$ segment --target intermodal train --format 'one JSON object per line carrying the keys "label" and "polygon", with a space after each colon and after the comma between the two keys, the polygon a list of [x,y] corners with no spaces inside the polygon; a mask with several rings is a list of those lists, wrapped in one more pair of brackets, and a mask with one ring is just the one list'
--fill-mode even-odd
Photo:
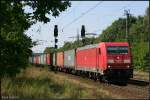
{"label": "intermodal train", "polygon": [[74,49],[61,52],[54,53],[52,54],[44,53],[32,55],[29,59],[30,63],[37,65],[47,65],[56,70],[62,71],[70,73],[74,73],[74,74],[87,76],[91,78],[96,80],[107,81],[115,81],[127,83],[128,79],[132,78],[133,76],[132,57],[130,47],[128,43],[129,42],[101,42],[97,44],[88,45]]}

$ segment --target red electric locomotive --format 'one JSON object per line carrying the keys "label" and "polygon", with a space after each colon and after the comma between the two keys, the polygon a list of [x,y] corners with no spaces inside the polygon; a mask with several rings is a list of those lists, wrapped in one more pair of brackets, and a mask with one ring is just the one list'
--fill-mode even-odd
{"label": "red electric locomotive", "polygon": [[101,43],[93,45],[88,45],[84,47],[77,48],[76,55],[76,70],[80,71],[89,72],[87,73],[92,75],[91,76],[97,77],[101,77],[102,79],[109,80],[114,79],[118,81],[122,81],[126,82],[127,80],[133,76],[133,68],[131,65],[131,54],[129,44],[126,42],[101,42]]}

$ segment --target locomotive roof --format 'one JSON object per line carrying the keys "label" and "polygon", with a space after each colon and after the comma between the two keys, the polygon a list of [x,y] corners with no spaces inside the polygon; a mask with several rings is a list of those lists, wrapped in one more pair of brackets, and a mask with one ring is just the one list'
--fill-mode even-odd
{"label": "locomotive roof", "polygon": [[87,46],[76,48],[79,50],[83,50],[92,48],[96,48],[99,44],[100,43],[96,44],[86,45]]}
{"label": "locomotive roof", "polygon": [[128,46],[128,42],[101,42],[97,44],[85,45],[87,46],[77,48],[77,50],[83,50],[87,49],[99,47],[97,46],[101,43],[103,43],[107,46]]}
{"label": "locomotive roof", "polygon": [[128,46],[128,42],[104,42],[106,46]]}

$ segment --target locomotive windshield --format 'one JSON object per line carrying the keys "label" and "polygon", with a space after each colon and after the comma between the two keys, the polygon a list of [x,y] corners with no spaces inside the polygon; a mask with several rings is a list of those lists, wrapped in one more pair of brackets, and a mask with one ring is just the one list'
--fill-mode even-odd
{"label": "locomotive windshield", "polygon": [[127,54],[128,52],[128,46],[108,46],[107,49],[107,53],[112,54]]}

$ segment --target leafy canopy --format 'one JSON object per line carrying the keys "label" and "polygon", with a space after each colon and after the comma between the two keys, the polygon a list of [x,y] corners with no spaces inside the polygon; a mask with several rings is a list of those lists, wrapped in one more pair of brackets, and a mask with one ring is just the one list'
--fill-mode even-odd
{"label": "leafy canopy", "polygon": [[[0,38],[0,77],[4,76],[5,75],[13,76],[14,75],[22,69],[26,67],[28,63],[28,58],[31,54],[32,53],[31,48],[34,44],[34,42],[32,42],[31,38],[24,34],[25,30],[26,30],[32,25],[38,21],[45,23],[49,22],[50,20],[50,18],[48,18],[47,14],[49,14],[55,17],[57,17],[61,12],[66,10],[71,5],[69,1],[65,0],[64,1],[58,0],[12,0],[2,0],[0,1],[1,5],[1,9],[2,9],[0,13],[1,22],[0,23],[1,27]],[[32,9],[33,10],[29,12],[25,12],[25,7],[28,7]]]}

